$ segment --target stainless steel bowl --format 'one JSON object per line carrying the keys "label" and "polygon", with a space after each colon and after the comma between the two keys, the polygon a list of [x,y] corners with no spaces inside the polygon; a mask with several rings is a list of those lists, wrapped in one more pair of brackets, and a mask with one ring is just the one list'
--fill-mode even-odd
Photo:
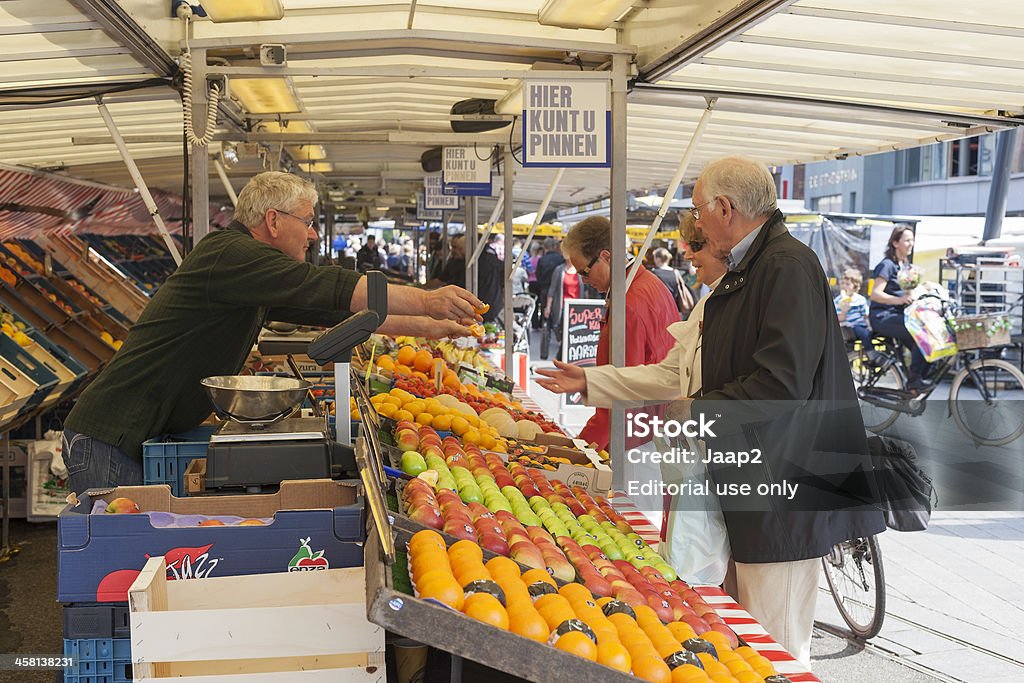
{"label": "stainless steel bowl", "polygon": [[251,422],[268,421],[289,414],[302,402],[311,383],[307,381],[284,377],[260,376],[215,376],[203,379],[201,383],[207,390],[218,413],[235,420]]}

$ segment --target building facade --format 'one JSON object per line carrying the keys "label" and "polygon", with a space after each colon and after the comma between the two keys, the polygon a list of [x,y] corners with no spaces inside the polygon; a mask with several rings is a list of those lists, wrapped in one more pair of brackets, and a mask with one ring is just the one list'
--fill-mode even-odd
{"label": "building facade", "polygon": [[[986,214],[995,156],[996,134],[990,134],[880,154],[806,164],[802,167],[783,167],[777,170],[781,194],[804,200],[806,207],[815,211],[917,216],[939,215],[958,216],[981,216]],[[1006,212],[1008,216],[1024,216],[1024,136],[1018,132],[1013,156]]]}

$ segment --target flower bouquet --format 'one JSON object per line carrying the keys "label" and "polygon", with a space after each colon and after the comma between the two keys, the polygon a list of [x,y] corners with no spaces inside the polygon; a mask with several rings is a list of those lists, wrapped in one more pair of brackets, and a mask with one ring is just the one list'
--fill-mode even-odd
{"label": "flower bouquet", "polygon": [[903,291],[908,292],[914,289],[921,284],[923,278],[922,273],[916,266],[910,265],[901,269],[897,276],[897,282]]}

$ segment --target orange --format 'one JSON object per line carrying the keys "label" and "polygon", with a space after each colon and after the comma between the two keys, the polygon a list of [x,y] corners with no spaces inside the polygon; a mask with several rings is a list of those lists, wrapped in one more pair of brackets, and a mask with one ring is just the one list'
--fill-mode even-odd
{"label": "orange", "polygon": [[[434,598],[455,609],[461,609],[464,604],[464,596],[462,588],[453,578],[445,577],[438,577],[417,587],[421,598]],[[497,599],[490,596],[497,604]]]}
{"label": "orange", "polygon": [[547,623],[531,605],[522,605],[517,607],[510,606],[508,610],[509,624],[509,630],[516,634],[545,644],[551,632]]}
{"label": "orange", "polygon": [[752,671],[742,671],[734,675],[734,678],[741,683],[763,683],[763,680],[768,676],[762,676]]}
{"label": "orange", "polygon": [[754,649],[749,646],[742,646],[735,649],[734,652],[742,657],[746,660],[748,660],[753,657],[760,656]]}
{"label": "orange", "polygon": [[703,670],[696,666],[691,664],[684,664],[671,671],[672,683],[700,683],[708,680],[708,676]]}
{"label": "orange", "polygon": [[711,683],[737,683],[736,679],[730,675],[718,674],[710,677]]}
{"label": "orange", "polygon": [[648,623],[652,623],[662,624],[656,613],[653,609],[646,605],[637,605],[633,607],[637,623],[642,627]]}
{"label": "orange", "polygon": [[434,359],[431,353],[425,349],[421,349],[415,353],[412,362],[412,366],[418,371],[425,373],[433,369]]}
{"label": "orange", "polygon": [[451,423],[451,431],[461,437],[469,428],[469,423],[465,417],[460,415],[452,418]]}
{"label": "orange", "polygon": [[459,584],[464,587],[468,584],[474,581],[480,581],[491,580],[491,576],[483,566],[484,565],[478,563],[468,563],[458,569],[453,570],[456,579]]}
{"label": "orange", "polygon": [[392,416],[394,420],[399,421],[405,420],[412,421],[414,420],[414,415],[408,411],[403,409],[398,409]]}
{"label": "orange", "polygon": [[400,396],[394,393],[392,389],[392,393],[387,395],[384,400],[384,402],[393,405],[397,408],[401,407],[403,403],[403,397]]}
{"label": "orange", "polygon": [[416,356],[417,351],[414,347],[407,345],[400,347],[396,355],[397,363],[406,366],[412,365]]}
{"label": "orange", "polygon": [[468,444],[481,445],[481,436],[478,430],[471,428],[462,434],[462,440],[464,444]]}
{"label": "orange", "polygon": [[388,355],[384,355],[376,358],[376,363],[379,368],[386,369],[390,370],[394,368],[395,363],[393,358]]}
{"label": "orange", "polygon": [[671,672],[666,663],[655,655],[648,655],[632,661],[632,669],[633,673],[637,678],[654,683],[671,683],[672,679]]}
{"label": "orange", "polygon": [[440,414],[433,418],[432,424],[433,428],[439,431],[447,431],[451,430],[452,416]]}
{"label": "orange", "polygon": [[515,561],[503,556],[497,556],[485,562],[485,566],[493,578],[498,579],[503,579],[507,578],[521,584],[520,577],[520,570],[518,565]]}
{"label": "orange", "polygon": [[415,554],[420,548],[427,547],[431,547],[444,549],[446,546],[444,537],[438,532],[431,529],[425,529],[415,533],[410,539],[408,546],[410,551]]}
{"label": "orange", "polygon": [[705,672],[711,675],[721,675],[719,674],[731,675],[731,673],[727,667],[719,662],[711,655],[707,653],[697,653],[697,656],[703,665]]}
{"label": "orange", "polygon": [[714,645],[718,653],[727,652],[732,652],[732,647],[730,641],[724,634],[716,631],[708,631],[701,635],[701,638]]}
{"label": "orange", "polygon": [[404,364],[396,364],[392,371],[393,375],[400,376],[410,376],[413,370],[408,366]]}
{"label": "orange", "polygon": [[569,583],[558,589],[558,593],[567,599],[574,607],[577,601],[581,602],[592,601],[593,597],[590,591],[580,583]]}
{"label": "orange", "polygon": [[597,662],[616,670],[627,673],[631,670],[631,658],[627,650],[622,644],[613,641],[611,642],[599,637],[599,642],[597,648]]}
{"label": "orange", "polygon": [[398,409],[394,404],[385,402],[380,404],[377,408],[377,412],[381,415],[388,417],[393,417],[398,410]]}
{"label": "orange", "polygon": [[695,631],[686,622],[672,622],[666,625],[667,627],[675,638],[680,641],[680,643],[688,639],[696,637]]}
{"label": "orange", "polygon": [[453,544],[447,551],[449,559],[453,560],[457,557],[465,554],[475,559],[477,562],[482,564],[483,559],[482,550],[478,544],[468,540],[460,540]]}
{"label": "orange", "polygon": [[474,593],[465,599],[462,611],[468,616],[477,620],[505,630],[509,629],[509,615],[498,599],[487,593]]}
{"label": "orange", "polygon": [[453,579],[454,577],[451,572],[447,567],[443,568],[439,568],[435,566],[429,566],[420,570],[419,574],[414,575],[413,579],[417,586],[428,584],[439,577],[442,578]]}
{"label": "orange", "polygon": [[435,417],[447,414],[448,410],[445,406],[433,399],[428,399],[426,406],[426,412]]}
{"label": "orange", "polygon": [[557,584],[548,572],[543,569],[531,569],[523,573],[521,577],[523,582],[528,586],[539,581],[545,582],[557,588]]}
{"label": "orange", "polygon": [[496,446],[497,442],[496,438],[492,435],[485,432],[481,434],[479,446],[485,450],[491,450]]}
{"label": "orange", "polygon": [[444,375],[443,386],[456,390],[461,390],[462,384],[458,378],[454,373]]}
{"label": "orange", "polygon": [[578,631],[571,631],[559,637],[554,646],[558,649],[592,661],[596,661],[598,652],[597,646],[591,638],[585,634]]}
{"label": "orange", "polygon": [[415,422],[421,425],[426,426],[432,426],[433,418],[429,412],[424,411],[415,416]]}

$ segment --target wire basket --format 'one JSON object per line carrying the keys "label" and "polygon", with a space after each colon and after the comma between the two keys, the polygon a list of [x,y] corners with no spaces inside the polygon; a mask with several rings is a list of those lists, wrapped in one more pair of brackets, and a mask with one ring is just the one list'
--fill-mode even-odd
{"label": "wire basket", "polygon": [[1010,344],[1010,325],[1009,317],[1005,314],[987,314],[971,316],[958,316],[952,324],[958,348],[962,350],[995,347]]}

